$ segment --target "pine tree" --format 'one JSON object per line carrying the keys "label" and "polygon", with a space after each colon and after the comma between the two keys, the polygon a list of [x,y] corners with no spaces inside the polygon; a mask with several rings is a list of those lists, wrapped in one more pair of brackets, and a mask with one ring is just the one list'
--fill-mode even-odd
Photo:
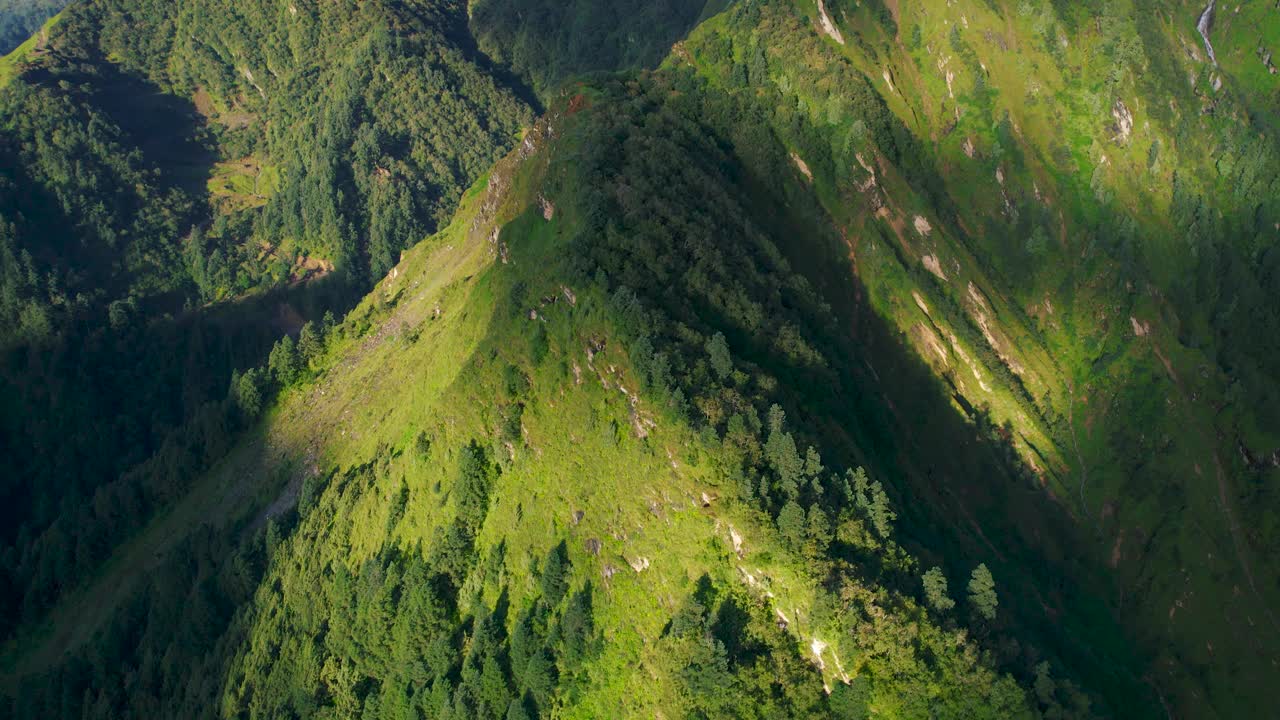
{"label": "pine tree", "polygon": [[988,621],[995,620],[998,601],[996,593],[994,579],[985,564],[979,564],[973,571],[968,587],[970,604],[977,613]]}
{"label": "pine tree", "polygon": [[317,328],[315,323],[309,321],[302,327],[297,344],[297,348],[301,363],[304,367],[322,353],[324,349],[324,337],[321,329]]}
{"label": "pine tree", "polygon": [[802,547],[805,535],[805,515],[798,503],[790,499],[782,508],[777,518],[777,524],[781,534],[794,549]]}
{"label": "pine tree", "polygon": [[940,567],[934,567],[928,571],[922,577],[926,600],[931,607],[940,612],[944,612],[953,608],[955,603],[948,594],[948,581]]}
{"label": "pine tree", "polygon": [[470,532],[475,532],[483,522],[488,511],[489,491],[493,472],[484,451],[477,442],[473,441],[463,448],[459,465],[459,479],[457,485],[457,510],[459,522]]}
{"label": "pine tree", "polygon": [[294,343],[291,337],[286,335],[274,346],[269,356],[268,365],[276,382],[283,386],[288,386],[296,379],[298,372],[298,358]]}
{"label": "pine tree", "polygon": [[239,376],[233,375],[232,383],[233,399],[245,419],[254,419],[259,415],[262,409],[263,400],[260,385],[261,372],[256,369],[252,369]]}
{"label": "pine tree", "polygon": [[551,550],[544,565],[541,578],[541,587],[544,599],[550,607],[555,607],[564,596],[568,588],[567,572],[569,568],[566,545],[563,541]]}
{"label": "pine tree", "polygon": [[725,336],[718,331],[706,344],[706,350],[709,356],[712,369],[721,380],[726,380],[730,378],[733,372],[733,365],[732,360]]}
{"label": "pine tree", "polygon": [[592,589],[589,583],[584,589],[574,594],[570,601],[561,621],[559,633],[562,645],[562,654],[563,666],[571,671],[579,668],[589,655],[594,632],[592,594]]}

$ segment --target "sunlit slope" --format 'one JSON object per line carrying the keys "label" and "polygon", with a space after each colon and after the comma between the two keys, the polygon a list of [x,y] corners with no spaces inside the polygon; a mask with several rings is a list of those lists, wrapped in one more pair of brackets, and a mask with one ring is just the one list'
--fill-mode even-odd
{"label": "sunlit slope", "polygon": [[[1028,716],[1033,699],[1012,680],[997,673],[946,611],[934,616],[917,603],[919,566],[894,542],[893,513],[879,485],[810,449],[802,462],[795,439],[820,435],[768,407],[770,372],[822,362],[784,303],[823,312],[755,224],[773,211],[746,206],[741,186],[725,185],[707,209],[670,206],[659,224],[612,240],[598,234],[610,210],[583,183],[611,194],[629,184],[662,182],[666,172],[637,150],[690,127],[656,106],[648,117],[621,86],[575,96],[529,132],[519,150],[497,166],[444,232],[410,251],[340,327],[309,380],[286,387],[257,432],[198,484],[198,488],[242,488],[185,519],[193,539],[209,532],[248,538],[248,545],[211,564],[213,608],[221,592],[250,592],[224,626],[203,621],[215,649],[170,646],[170,675],[186,652],[201,681],[159,707],[177,708],[215,690],[222,714],[246,716],[392,714],[414,707],[428,716],[538,714],[595,717],[741,713],[745,717],[860,717],[869,709],[890,717]],[[678,240],[723,254],[745,283],[724,288],[767,314],[761,321],[795,335],[776,345],[776,331],[739,341],[707,284],[673,285],[666,299],[736,338],[723,349],[682,322],[683,342],[652,322],[663,313],[661,293],[626,288],[661,242]],[[164,520],[139,540],[155,550],[140,566],[118,558],[89,593],[97,607],[120,608],[83,636],[112,636],[141,603],[143,652],[164,654],[163,607],[145,575],[165,578],[186,564],[181,525]],[[688,136],[700,153],[674,161],[676,197],[695,179],[716,180],[714,145]],[[53,652],[37,647],[16,663],[24,672],[44,672],[55,654],[84,652],[72,638]],[[627,158],[621,174],[602,183],[585,172],[619,151]],[[717,218],[744,231],[705,245],[697,228]],[[735,412],[697,421],[690,407],[713,404]],[[94,623],[96,614],[72,609],[59,623]],[[667,91],[659,84],[642,89],[655,102]],[[603,138],[631,126],[627,142]],[[1062,683],[1062,703],[1074,702],[1070,683]],[[145,708],[146,693],[128,699]]]}
{"label": "sunlit slope", "polygon": [[58,13],[45,22],[41,28],[28,39],[0,58],[0,89],[8,84],[19,69],[21,63],[26,62],[45,51],[48,40],[48,31],[58,23],[61,18],[61,13]]}
{"label": "sunlit slope", "polygon": [[[747,716],[825,716],[832,711],[824,685],[842,699],[849,691],[889,716],[908,715],[922,701],[946,715],[1024,713],[1022,691],[944,646],[961,636],[937,629],[912,602],[898,610],[875,609],[898,594],[861,578],[871,568],[817,562],[811,540],[790,544],[742,484],[750,469],[736,451],[692,427],[680,398],[681,352],[658,336],[636,338],[618,285],[582,274],[578,254],[608,245],[582,233],[596,227],[580,197],[560,193],[583,182],[576,157],[607,129],[595,114],[619,113],[588,91],[557,110],[530,134],[512,161],[499,165],[446,233],[412,252],[346,322],[369,327],[364,341],[304,398],[290,397],[271,425],[314,436],[323,427],[316,467],[361,468],[327,478],[259,589],[245,645],[231,667],[224,711],[267,712],[261,697],[291,697],[280,689],[322,683],[336,708],[414,703],[431,711],[492,713],[495,697],[521,697],[525,708],[577,717],[718,714],[740,701],[759,703]],[[396,661],[400,615],[364,618],[363,599],[344,611],[343,589],[374,577],[388,596],[406,597],[409,573],[426,572],[443,611],[430,622],[460,622],[461,655],[438,666],[400,668]],[[519,663],[522,627],[543,627],[550,647],[565,639],[573,603],[590,602],[591,629],[580,650],[552,650],[554,686],[539,689],[540,675]],[[492,465],[481,511],[465,478],[477,455]],[[884,655],[884,644],[901,632],[940,655]],[[851,505],[842,538],[873,532],[870,518]],[[671,357],[671,379],[655,377],[648,352]],[[551,565],[569,567],[566,591],[547,585]],[[451,275],[443,293],[423,288],[425,277]],[[839,576],[840,594],[822,588],[823,567]],[[873,541],[860,552],[885,553],[889,563],[897,551]],[[329,627],[321,657],[307,638]],[[503,683],[489,677],[493,666],[510,671]],[[370,696],[360,677],[374,678],[378,691]],[[876,624],[856,634],[857,615]],[[311,414],[325,406],[332,426]],[[356,628],[337,627],[341,617],[355,618]],[[390,638],[390,651],[373,649]]]}
{"label": "sunlit slope", "polygon": [[[1235,715],[1266,694],[1276,675],[1275,569],[1267,553],[1275,533],[1276,344],[1280,334],[1269,307],[1278,280],[1275,127],[1260,109],[1277,90],[1276,78],[1232,61],[1210,64],[1195,24],[1204,8],[1173,2],[1141,7],[1127,3],[961,2],[946,3],[746,3],[701,26],[668,62],[690,67],[743,102],[742,117],[768,123],[793,150],[795,171],[806,177],[840,231],[869,299],[955,392],[959,408],[999,424],[1044,492],[1073,514],[1097,562],[1114,568],[1118,586],[1106,601],[1140,641],[1154,686],[1175,707]],[[1245,12],[1222,7],[1211,36],[1239,45]]]}

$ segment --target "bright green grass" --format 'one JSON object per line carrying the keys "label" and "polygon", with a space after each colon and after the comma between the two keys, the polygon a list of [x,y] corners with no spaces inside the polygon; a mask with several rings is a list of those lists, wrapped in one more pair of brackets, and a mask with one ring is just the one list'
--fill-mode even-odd
{"label": "bright green grass", "polygon": [[4,57],[0,58],[0,88],[7,86],[12,79],[18,74],[20,66],[42,42],[42,38],[46,37],[48,32],[62,20],[62,11],[45,22],[39,31]]}
{"label": "bright green grass", "polygon": [[207,181],[207,187],[210,198],[227,211],[236,211],[264,206],[279,187],[282,172],[277,166],[259,163],[254,157],[244,159],[218,163],[213,169],[212,174]]}

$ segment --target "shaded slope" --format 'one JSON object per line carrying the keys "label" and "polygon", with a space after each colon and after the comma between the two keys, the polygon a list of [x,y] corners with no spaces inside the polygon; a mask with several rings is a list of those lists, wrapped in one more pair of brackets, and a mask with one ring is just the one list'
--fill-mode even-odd
{"label": "shaded slope", "polygon": [[672,46],[681,40],[699,22],[727,7],[732,0],[664,0],[660,2],[576,0],[569,2],[538,0],[480,0],[469,5],[470,27],[481,49],[496,61],[511,68],[530,83],[541,97],[549,96],[574,77],[597,71],[613,71],[655,67],[668,55]]}

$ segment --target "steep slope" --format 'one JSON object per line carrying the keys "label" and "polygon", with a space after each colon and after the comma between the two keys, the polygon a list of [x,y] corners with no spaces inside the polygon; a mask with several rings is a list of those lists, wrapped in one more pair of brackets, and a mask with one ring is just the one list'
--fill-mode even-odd
{"label": "steep slope", "polygon": [[586,73],[655,67],[666,57],[671,47],[701,21],[721,11],[730,4],[729,0],[703,0],[690,2],[677,0],[600,2],[596,0],[573,0],[567,3],[548,0],[477,0],[469,4],[470,26],[479,46],[487,55],[528,80],[540,97],[550,97],[567,81]]}
{"label": "steep slope", "polygon": [[[673,57],[738,96],[795,151],[795,160],[845,239],[871,303],[904,334],[954,391],[958,407],[982,423],[989,417],[1035,473],[1034,482],[1074,514],[1094,561],[1115,568],[1115,591],[1097,590],[1148,656],[1145,676],[1178,713],[1237,716],[1263,701],[1277,674],[1276,570],[1265,550],[1274,545],[1276,418],[1275,320],[1270,308],[1276,280],[1275,125],[1264,109],[1276,93],[1275,79],[1238,61],[1217,67],[1208,61],[1195,23],[1204,9],[1186,4],[953,2],[828,4],[745,3],[700,28]],[[884,100],[892,120],[866,111],[865,82]],[[1241,21],[1214,22],[1237,45]]]}
{"label": "steep slope", "polygon": [[[432,231],[453,209],[461,192],[505,150],[531,115],[515,89],[488,74],[482,59],[454,39],[454,26],[466,19],[452,3],[325,5],[287,12],[200,2],[126,3],[103,0],[71,6],[15,67],[21,71],[0,94],[0,216],[0,380],[4,508],[5,634],[14,622],[37,619],[65,588],[75,586],[111,548],[184,490],[191,463],[219,453],[237,426],[220,405],[233,370],[260,364],[279,335],[351,306],[392,263],[405,243]],[[167,481],[140,482],[126,471],[159,451],[169,456]]]}
{"label": "steep slope", "polygon": [[68,4],[66,0],[0,0],[0,55],[7,55],[21,45]]}
{"label": "steep slope", "polygon": [[[1249,716],[1268,702],[1277,673],[1275,523],[1277,352],[1276,81],[1265,64],[1272,8],[1215,9],[1199,34],[1204,8],[1185,3],[743,1],[728,7],[478,0],[464,22],[460,4],[326,3],[249,11],[205,2],[148,5],[140,33],[121,3],[97,2],[91,33],[129,71],[198,97],[229,128],[245,107],[302,132],[237,128],[255,175],[318,134],[319,159],[295,156],[270,199],[243,192],[218,212],[253,217],[252,230],[387,277],[342,325],[321,324],[277,344],[266,368],[234,376],[227,400],[81,515],[108,527],[144,493],[150,525],[138,538],[52,535],[21,562],[51,573],[73,545],[93,583],[27,621],[3,658],[15,715],[398,715],[413,706],[430,716],[617,715],[992,715]],[[420,22],[471,59],[471,37],[553,106],[443,233],[402,257],[361,244],[375,229],[372,198],[348,214],[345,189],[382,188],[379,171],[344,128],[352,107],[385,118],[379,79],[342,61],[425,52],[397,32]],[[398,166],[411,216],[385,225],[384,248],[406,248],[448,210],[434,183],[449,173],[414,158]],[[658,72],[564,85],[574,72],[644,64],[696,23]],[[400,146],[434,131],[408,111],[391,119]],[[608,52],[578,44],[573,28],[609,24]],[[143,193],[152,192],[139,165],[102,163]],[[325,30],[372,27],[352,51]],[[972,594],[956,611],[945,593],[946,577]],[[234,197],[240,170],[224,165],[221,190]],[[5,277],[31,277],[15,253]],[[510,79],[475,54],[476,72]],[[191,30],[219,28],[212,48]],[[283,107],[282,95],[320,108]]]}
{"label": "steep slope", "polygon": [[[879,483],[796,443],[823,433],[785,418],[781,380],[790,374],[840,379],[840,358],[823,354],[832,320],[808,284],[793,273],[768,237],[786,203],[744,177],[747,167],[696,123],[698,104],[666,105],[675,87],[660,78],[586,89],[552,111],[468,199],[449,229],[411,251],[327,340],[328,350],[301,370],[279,345],[269,377],[241,380],[236,397],[243,412],[254,412],[258,390],[282,389],[258,431],[198,483],[204,524],[179,516],[154,527],[86,593],[94,601],[55,619],[57,632],[8,657],[27,690],[13,700],[15,717],[58,715],[61,696],[84,697],[95,714],[388,717],[420,712],[432,717],[629,716],[865,717],[868,710],[889,716],[1030,717],[1032,704],[1088,703],[1065,682],[1035,699],[997,672],[943,609],[934,617],[915,602],[918,567],[894,540],[893,511]],[[665,288],[644,280],[670,268],[683,277]],[[678,243],[688,264],[669,265]],[[684,203],[696,186],[707,202]]]}

